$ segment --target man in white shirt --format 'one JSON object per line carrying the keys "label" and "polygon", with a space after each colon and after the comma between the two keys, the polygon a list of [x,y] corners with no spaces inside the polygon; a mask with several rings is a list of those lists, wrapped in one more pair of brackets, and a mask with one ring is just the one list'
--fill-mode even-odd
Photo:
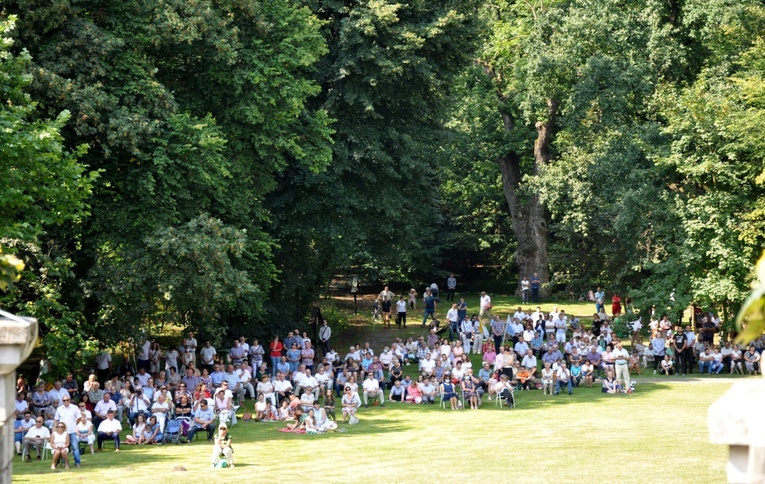
{"label": "man in white shirt", "polygon": [[480,305],[479,318],[483,318],[485,314],[491,320],[491,298],[486,292],[482,292],[480,298]]}
{"label": "man in white shirt", "polygon": [[62,385],[60,381],[55,381],[54,386],[48,393],[48,398],[51,402],[55,400],[62,402],[64,398],[70,396],[68,391],[62,388]]}
{"label": "man in white shirt", "polygon": [[68,395],[61,400],[62,404],[57,408],[54,419],[54,428],[59,423],[63,423],[66,427],[66,431],[69,435],[72,452],[75,462],[75,466],[79,468],[81,460],[76,435],[76,422],[81,417],[81,413],[77,405],[71,405],[70,398]]}
{"label": "man in white shirt", "polygon": [[275,381],[273,383],[274,387],[274,391],[276,395],[277,399],[277,405],[281,405],[281,401],[288,396],[292,392],[293,388],[292,384],[288,380],[284,378],[284,374],[280,372],[277,372]]}
{"label": "man in white shirt", "polygon": [[382,407],[384,407],[384,398],[383,391],[380,389],[379,382],[375,380],[372,373],[368,373],[366,379],[363,384],[363,393],[364,403],[365,407],[368,407],[368,397],[373,397],[371,398],[379,397],[380,405]]}
{"label": "man in white shirt", "polygon": [[618,343],[616,347],[612,352],[612,356],[614,360],[615,372],[615,378],[618,380],[623,380],[623,387],[625,391],[629,391],[631,385],[629,370],[629,354],[627,350],[623,348],[622,343]]}
{"label": "man in white shirt", "polygon": [[103,386],[109,379],[109,374],[111,369],[112,357],[108,351],[104,350],[97,355],[96,360],[96,372],[99,383]]}
{"label": "man in white shirt", "polygon": [[249,358],[249,354],[250,346],[246,341],[246,337],[241,335],[240,340],[240,345],[242,349],[244,356],[244,360],[248,360]]}
{"label": "man in white shirt", "polygon": [[160,426],[160,432],[164,431],[166,419],[168,414],[170,410],[170,404],[166,400],[164,394],[159,394],[157,401],[152,404],[151,411],[154,417],[156,417],[157,421]]}
{"label": "man in white shirt", "polygon": [[516,354],[517,360],[522,360],[526,355],[529,348],[528,343],[525,342],[524,337],[522,335],[518,336],[517,335],[518,341],[514,346],[514,351]]}
{"label": "man in white shirt", "polygon": [[310,388],[314,396],[314,398],[319,399],[320,390],[318,382],[316,378],[312,375],[311,370],[306,368],[305,371],[305,375],[302,379],[300,386],[307,389]]}
{"label": "man in white shirt", "polygon": [[147,370],[150,368],[150,355],[151,343],[149,339],[145,338],[143,343],[140,347],[136,358],[137,360],[137,368],[143,368]]}
{"label": "man in white shirt", "polygon": [[184,341],[184,346],[185,350],[191,352],[193,360],[196,365],[196,357],[197,341],[193,332],[189,332],[187,337]]}
{"label": "man in white shirt", "polygon": [[115,402],[111,400],[110,392],[105,392],[101,401],[97,402],[94,408],[93,415],[93,424],[96,428],[99,426],[100,422],[106,419],[109,411],[116,411],[116,406]]}
{"label": "man in white shirt", "polygon": [[217,352],[215,348],[211,346],[211,342],[209,340],[205,342],[205,346],[200,350],[201,362],[201,369],[207,369],[208,373],[212,373],[214,364],[214,357],[216,356]]}
{"label": "man in white shirt", "polygon": [[554,325],[556,333],[556,341],[560,344],[566,343],[567,319],[565,314],[562,310],[558,316],[555,320]]}
{"label": "man in white shirt", "polygon": [[516,311],[513,315],[513,318],[518,319],[516,320],[521,321],[526,318],[526,314],[523,312],[522,307],[518,307]]}
{"label": "man in white shirt", "polygon": [[320,346],[324,355],[328,354],[330,350],[330,345],[329,340],[332,333],[331,329],[328,325],[327,320],[324,320],[321,327],[319,329],[319,336]]}
{"label": "man in white shirt", "polygon": [[460,333],[462,341],[465,354],[469,354],[474,335],[474,327],[472,321],[466,318],[467,319],[463,319],[460,325]]}
{"label": "man in white shirt", "polygon": [[27,462],[31,461],[31,451],[30,447],[35,447],[37,454],[37,460],[41,460],[41,454],[44,444],[50,439],[50,432],[48,428],[44,426],[44,419],[42,416],[38,416],[35,421],[35,425],[30,428],[24,437],[23,444]]}
{"label": "man in white shirt", "polygon": [[537,359],[534,355],[532,349],[528,349],[521,362],[521,366],[527,369],[531,372],[531,377],[533,378],[537,370]]}
{"label": "man in white shirt", "polygon": [[252,374],[246,360],[244,360],[236,372],[239,377],[239,383],[241,384],[243,391],[243,395],[245,395],[249,392],[251,399],[255,400],[255,390],[252,384]]}
{"label": "man in white shirt", "polygon": [[106,440],[113,440],[115,443],[115,451],[119,453],[120,437],[120,433],[122,429],[121,423],[114,418],[115,412],[110,410],[107,415],[107,419],[102,421],[99,425],[97,431],[98,452],[102,451],[103,443]]}
{"label": "man in white shirt", "polygon": [[[399,299],[396,303],[397,316],[396,321],[398,327],[402,326],[406,329],[407,307],[407,302],[402,294]],[[320,336],[321,338],[321,331]]]}
{"label": "man in white shirt", "polygon": [[135,423],[136,415],[143,414],[146,420],[150,417],[150,413],[148,410],[151,402],[143,392],[143,388],[139,386],[135,388],[135,392],[131,397],[128,403],[128,418],[131,426]]}
{"label": "man in white shirt", "polygon": [[556,376],[555,395],[559,395],[561,387],[567,387],[569,396],[571,395],[573,386],[570,371],[567,367],[565,362],[561,361],[560,366],[556,372]]}
{"label": "man in white shirt", "polygon": [[530,282],[526,276],[524,276],[521,282],[521,286],[522,300],[523,304],[528,304],[530,301]]}
{"label": "man in white shirt", "polygon": [[425,375],[430,376],[432,373],[435,366],[435,361],[431,357],[431,353],[427,352],[425,358],[420,360],[419,364],[420,366],[420,372]]}

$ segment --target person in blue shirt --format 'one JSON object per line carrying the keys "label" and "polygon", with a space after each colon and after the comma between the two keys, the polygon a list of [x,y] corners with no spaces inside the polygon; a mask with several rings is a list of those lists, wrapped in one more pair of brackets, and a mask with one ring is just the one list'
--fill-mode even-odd
{"label": "person in blue shirt", "polygon": [[211,442],[215,428],[214,424],[215,416],[213,409],[208,404],[206,399],[202,398],[198,403],[195,411],[193,415],[193,424],[189,432],[186,442],[191,442],[197,432],[202,431],[207,432],[207,440]]}
{"label": "person in blue shirt", "polygon": [[582,377],[582,370],[579,361],[575,361],[572,365],[570,369],[571,379],[574,387],[578,387],[581,381]]}
{"label": "person in blue shirt", "polygon": [[434,321],[435,319],[435,313],[437,305],[437,299],[433,295],[430,289],[427,289],[425,293],[424,304],[425,302],[424,319],[423,317],[422,327],[426,326],[428,316],[429,314]]}
{"label": "person in blue shirt", "polygon": [[214,389],[218,388],[221,384],[225,377],[225,373],[220,370],[220,366],[216,364],[214,367],[214,371],[210,374],[210,378],[212,385]]}

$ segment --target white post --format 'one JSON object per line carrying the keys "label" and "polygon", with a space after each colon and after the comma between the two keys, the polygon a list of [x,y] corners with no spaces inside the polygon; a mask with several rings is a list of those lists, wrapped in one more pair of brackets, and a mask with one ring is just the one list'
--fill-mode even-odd
{"label": "white post", "polygon": [[735,384],[719,399],[710,406],[708,413],[708,420],[711,443],[729,445],[729,460],[727,466],[727,478],[730,483],[765,483],[765,411],[765,378],[753,378]]}
{"label": "white post", "polygon": [[30,354],[37,340],[38,334],[38,323],[36,319],[18,317],[0,310],[0,483],[10,483],[12,475],[12,462],[14,455],[13,433],[14,427],[14,408],[16,376],[15,370]]}

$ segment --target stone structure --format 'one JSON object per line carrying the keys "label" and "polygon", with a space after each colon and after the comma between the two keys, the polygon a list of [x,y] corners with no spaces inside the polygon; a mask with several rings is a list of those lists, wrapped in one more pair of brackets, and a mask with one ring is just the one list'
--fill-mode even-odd
{"label": "stone structure", "polygon": [[16,368],[24,362],[33,349],[38,337],[38,324],[36,319],[19,317],[0,310],[0,455],[0,483],[10,483],[12,472],[12,460],[14,456],[13,433],[14,408],[16,376]]}
{"label": "stone structure", "polygon": [[729,445],[729,460],[727,466],[727,478],[730,483],[765,483],[765,411],[765,378],[754,378],[735,384],[719,399],[710,406],[708,413],[708,420],[711,443]]}

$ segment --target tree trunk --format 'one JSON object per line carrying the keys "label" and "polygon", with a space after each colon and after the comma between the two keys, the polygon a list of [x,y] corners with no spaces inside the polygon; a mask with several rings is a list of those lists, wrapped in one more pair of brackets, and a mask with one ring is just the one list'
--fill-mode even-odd
{"label": "tree trunk", "polygon": [[[502,177],[504,195],[508,204],[513,224],[513,229],[518,245],[515,255],[515,260],[519,270],[519,284],[516,292],[520,294],[520,280],[525,276],[531,279],[536,272],[541,280],[540,296],[545,297],[550,295],[549,280],[549,262],[547,240],[547,214],[536,193],[523,194],[521,166],[521,156],[514,152],[509,152],[498,160]],[[537,137],[534,147],[534,162],[533,173],[537,174],[538,170],[552,159],[550,148],[558,104],[557,100],[551,99],[548,103],[548,115],[546,120],[536,123]],[[510,113],[500,110],[506,132],[511,132],[514,127],[515,120]]]}

